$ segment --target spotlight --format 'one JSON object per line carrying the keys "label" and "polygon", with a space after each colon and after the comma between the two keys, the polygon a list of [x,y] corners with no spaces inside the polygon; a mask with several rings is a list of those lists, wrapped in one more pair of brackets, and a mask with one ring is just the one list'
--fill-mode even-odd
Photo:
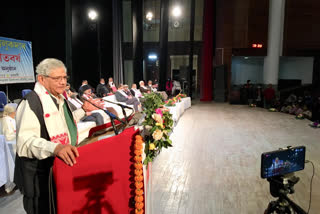
{"label": "spotlight", "polygon": [[146,18],[147,20],[151,21],[153,17],[153,13],[149,11],[148,13],[147,11]]}
{"label": "spotlight", "polygon": [[149,54],[148,57],[148,59],[153,61],[157,60],[157,55],[155,54]]}
{"label": "spotlight", "polygon": [[181,7],[179,6],[175,6],[172,11],[172,15],[175,17],[180,17],[182,12],[181,9]]}
{"label": "spotlight", "polygon": [[90,10],[88,13],[88,17],[92,20],[96,20],[98,15],[96,11],[94,10]]}

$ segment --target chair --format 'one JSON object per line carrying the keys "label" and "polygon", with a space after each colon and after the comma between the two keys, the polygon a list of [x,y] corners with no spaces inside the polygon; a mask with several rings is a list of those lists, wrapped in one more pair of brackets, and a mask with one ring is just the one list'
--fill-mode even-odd
{"label": "chair", "polygon": [[28,94],[28,93],[32,91],[31,89],[23,89],[22,92],[22,97],[23,97]]}
{"label": "chair", "polygon": [[6,94],[2,91],[0,91],[0,111],[3,112],[4,108],[4,107],[7,103],[7,98]]}

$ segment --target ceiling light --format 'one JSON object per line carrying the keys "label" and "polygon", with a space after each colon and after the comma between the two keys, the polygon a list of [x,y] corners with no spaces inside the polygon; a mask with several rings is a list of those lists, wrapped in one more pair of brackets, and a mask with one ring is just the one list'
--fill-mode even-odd
{"label": "ceiling light", "polygon": [[172,15],[175,17],[180,17],[182,12],[181,9],[181,7],[179,6],[175,6],[172,11]]}
{"label": "ceiling light", "polygon": [[149,11],[148,13],[147,11],[146,18],[147,20],[151,21],[153,17],[153,13]]}

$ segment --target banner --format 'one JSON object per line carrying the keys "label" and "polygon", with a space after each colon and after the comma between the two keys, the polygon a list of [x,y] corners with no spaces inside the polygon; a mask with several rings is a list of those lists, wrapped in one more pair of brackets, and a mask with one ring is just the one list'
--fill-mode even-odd
{"label": "banner", "polygon": [[35,79],[33,66],[32,51],[31,42],[19,40],[12,39],[3,37],[0,37],[0,84],[16,83],[20,83],[35,82]]}

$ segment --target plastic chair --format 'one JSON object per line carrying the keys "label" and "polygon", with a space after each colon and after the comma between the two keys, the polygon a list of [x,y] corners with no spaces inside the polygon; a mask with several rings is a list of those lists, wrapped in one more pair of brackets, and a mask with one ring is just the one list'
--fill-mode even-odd
{"label": "plastic chair", "polygon": [[7,98],[6,94],[2,91],[0,91],[0,111],[3,112],[4,108],[4,107],[7,103]]}
{"label": "plastic chair", "polygon": [[22,97],[23,97],[28,94],[28,93],[32,91],[31,89],[23,89],[22,92]]}

